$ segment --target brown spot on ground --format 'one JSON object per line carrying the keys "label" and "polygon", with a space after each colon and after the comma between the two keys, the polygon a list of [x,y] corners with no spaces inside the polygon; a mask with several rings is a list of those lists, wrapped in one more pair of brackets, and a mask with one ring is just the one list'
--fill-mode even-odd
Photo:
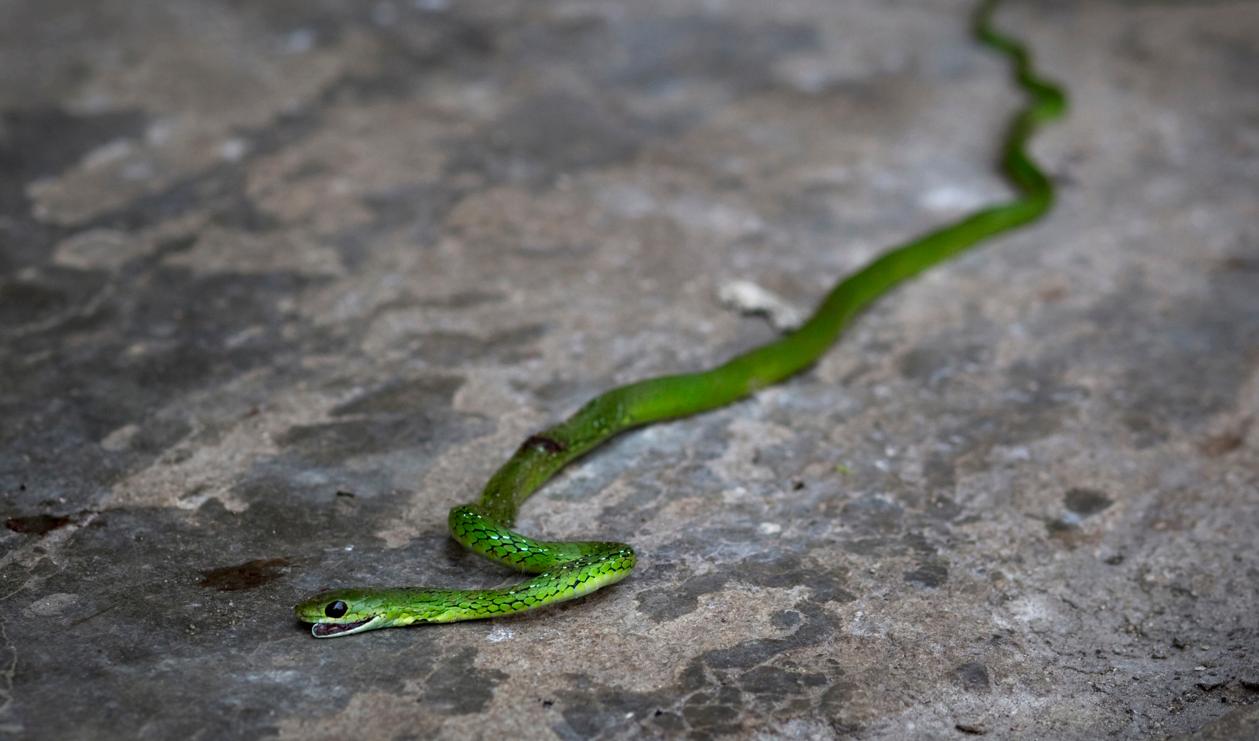
{"label": "brown spot on ground", "polygon": [[1042,290],[1039,295],[1042,300],[1047,303],[1056,303],[1061,301],[1067,294],[1067,288],[1060,286],[1055,286]]}
{"label": "brown spot on ground", "polygon": [[243,591],[257,588],[282,577],[290,561],[284,558],[250,560],[237,565],[217,568],[203,571],[199,586],[224,591]]}
{"label": "brown spot on ground", "polygon": [[52,531],[70,524],[75,520],[69,516],[57,516],[45,514],[8,518],[5,523],[6,527],[13,532],[43,536]]}
{"label": "brown spot on ground", "polygon": [[1240,448],[1245,442],[1252,421],[1247,419],[1234,429],[1218,434],[1207,437],[1199,446],[1199,451],[1204,455],[1211,458],[1216,458],[1224,456]]}

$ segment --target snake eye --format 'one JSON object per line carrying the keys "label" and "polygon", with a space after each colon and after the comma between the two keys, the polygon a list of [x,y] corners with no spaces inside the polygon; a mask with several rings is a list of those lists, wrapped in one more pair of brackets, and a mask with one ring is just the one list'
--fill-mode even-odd
{"label": "snake eye", "polygon": [[339,618],[345,615],[348,610],[348,606],[344,601],[338,600],[327,605],[325,609],[325,616],[332,618]]}

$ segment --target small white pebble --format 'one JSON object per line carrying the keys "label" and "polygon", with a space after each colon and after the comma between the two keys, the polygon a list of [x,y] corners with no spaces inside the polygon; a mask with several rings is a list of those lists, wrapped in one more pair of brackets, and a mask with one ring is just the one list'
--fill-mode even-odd
{"label": "small white pebble", "polygon": [[233,137],[227,140],[222,143],[219,148],[219,154],[222,159],[231,162],[236,162],[243,158],[248,150],[248,145],[246,141],[240,138]]}
{"label": "small white pebble", "polygon": [[496,626],[490,630],[486,638],[489,642],[495,643],[509,640],[514,636],[514,632],[508,628]]}
{"label": "small white pebble", "polygon": [[317,39],[316,33],[312,29],[306,28],[298,28],[287,34],[284,41],[283,48],[286,53],[293,54],[301,54],[309,51],[315,46]]}
{"label": "small white pebble", "polygon": [[782,530],[782,526],[776,523],[770,522],[762,522],[759,526],[759,531],[764,534],[769,535],[779,534]]}
{"label": "small white pebble", "polygon": [[984,194],[952,185],[935,188],[929,191],[921,198],[921,202],[924,207],[935,212],[958,212],[973,208],[983,201]]}
{"label": "small white pebble", "polygon": [[803,323],[804,317],[802,313],[782,298],[762,287],[749,281],[738,280],[729,282],[721,286],[718,293],[719,301],[724,305],[745,314],[758,314],[766,316],[773,327],[781,332],[797,328]]}

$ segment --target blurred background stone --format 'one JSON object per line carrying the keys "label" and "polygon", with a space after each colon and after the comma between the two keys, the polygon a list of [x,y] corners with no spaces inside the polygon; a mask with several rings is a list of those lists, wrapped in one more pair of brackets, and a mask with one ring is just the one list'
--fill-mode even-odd
{"label": "blurred background stone", "polygon": [[1257,691],[1259,320],[1259,5],[1241,2],[1012,2],[999,20],[1031,40],[1045,68],[1071,88],[1074,111],[1034,146],[1062,187],[1051,217],[932,273],[879,303],[811,373],[723,411],[630,434],[575,467],[523,508],[521,529],[548,537],[605,537],[634,543],[642,564],[630,580],[578,603],[508,619],[314,641],[291,617],[291,605],[316,588],[348,584],[494,585],[512,577],[448,542],[445,510],[468,499],[523,438],[615,383],[708,366],[774,335],[766,320],[721,304],[721,286],[744,280],[805,311],[837,277],[886,247],[1006,194],[993,168],[997,138],[1017,100],[1002,62],[968,38],[965,2],[543,2],[471,0],[266,2],[12,0],[0,6],[0,511],[0,729],[16,736],[61,738],[290,737],[629,737],[647,735],[906,738],[959,736],[1142,737],[1253,727]]}

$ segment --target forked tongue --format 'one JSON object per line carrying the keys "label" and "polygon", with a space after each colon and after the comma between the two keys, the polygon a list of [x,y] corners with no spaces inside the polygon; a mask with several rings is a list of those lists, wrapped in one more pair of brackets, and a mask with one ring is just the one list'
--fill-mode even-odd
{"label": "forked tongue", "polygon": [[372,618],[368,618],[363,620],[349,623],[316,623],[312,625],[311,632],[314,637],[321,638],[332,637],[349,632],[364,625],[369,622]]}

